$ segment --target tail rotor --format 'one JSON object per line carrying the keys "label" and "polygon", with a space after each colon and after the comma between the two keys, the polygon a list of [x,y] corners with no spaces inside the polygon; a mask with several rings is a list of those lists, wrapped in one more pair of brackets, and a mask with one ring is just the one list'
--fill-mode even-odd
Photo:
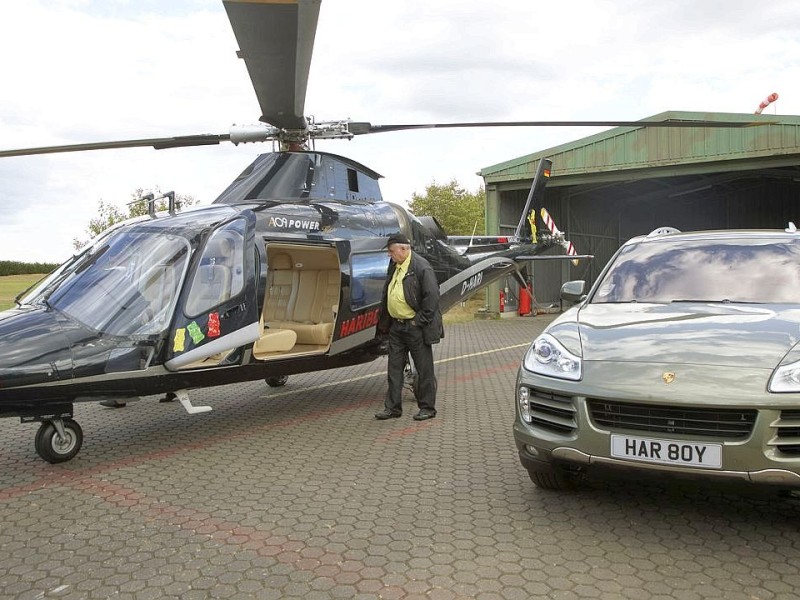
{"label": "tail rotor", "polygon": [[[577,253],[572,242],[566,239],[564,233],[558,229],[553,219],[546,208],[542,207],[540,212],[542,219],[553,237],[565,250],[566,254],[570,256],[577,256]],[[571,261],[574,266],[578,265],[578,259],[574,257]]]}

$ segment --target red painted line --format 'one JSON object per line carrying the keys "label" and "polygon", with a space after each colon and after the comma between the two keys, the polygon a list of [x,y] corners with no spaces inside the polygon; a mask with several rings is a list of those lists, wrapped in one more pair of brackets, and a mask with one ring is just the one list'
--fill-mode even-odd
{"label": "red painted line", "polygon": [[[208,448],[218,443],[222,443],[251,436],[255,432],[291,427],[328,417],[378,405],[380,401],[373,399],[342,407],[330,409],[320,412],[310,412],[302,416],[264,425],[246,427],[236,433],[204,437],[202,441],[182,445],[167,449],[157,450],[84,468],[75,469],[65,466],[42,465],[44,473],[34,481],[0,490],[0,501],[17,498],[23,495],[60,485],[70,485],[71,482],[96,475],[104,474],[116,469],[137,466],[144,463],[174,456],[190,451]],[[464,382],[496,373],[519,368],[519,363],[516,361],[495,367],[473,371],[456,377],[448,377],[445,381]],[[394,431],[387,435],[379,437],[377,441],[386,442],[412,434],[425,428],[425,424]],[[431,420],[427,426],[435,425],[435,420]]]}
{"label": "red painted line", "polygon": [[386,443],[396,439],[399,439],[418,432],[424,429],[426,429],[438,424],[441,419],[434,418],[430,420],[398,429],[377,437],[376,442]]}
{"label": "red painted line", "polygon": [[74,463],[62,466],[44,465],[45,473],[33,482],[10,487],[0,490],[0,501],[15,498],[39,490],[61,485],[68,485],[72,482],[84,478],[107,473],[120,468],[132,467],[155,460],[172,457],[188,451],[205,449],[218,443],[222,443],[251,436],[255,432],[259,432],[290,427],[332,416],[375,405],[379,401],[375,399],[319,412],[311,412],[302,416],[264,425],[246,427],[236,433],[204,437],[202,441],[185,444],[171,448],[152,451],[111,461],[97,465],[77,469],[71,468]]}

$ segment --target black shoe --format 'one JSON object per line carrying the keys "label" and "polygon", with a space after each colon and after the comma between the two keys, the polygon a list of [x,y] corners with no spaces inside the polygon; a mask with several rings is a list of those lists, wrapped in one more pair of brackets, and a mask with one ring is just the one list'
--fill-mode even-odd
{"label": "black shoe", "polygon": [[171,402],[177,399],[177,395],[175,393],[171,392],[167,392],[165,396],[159,399],[160,404],[161,403],[166,403]]}
{"label": "black shoe", "polygon": [[102,406],[112,408],[121,408],[126,406],[126,402],[113,399],[104,400],[98,403]]}
{"label": "black shoe", "polygon": [[432,410],[428,409],[421,409],[418,413],[413,416],[414,421],[421,421],[433,418],[436,416],[436,412]]}
{"label": "black shoe", "polygon": [[399,418],[402,416],[402,412],[393,412],[386,410],[384,410],[375,414],[375,419],[380,420],[385,420],[395,418]]}

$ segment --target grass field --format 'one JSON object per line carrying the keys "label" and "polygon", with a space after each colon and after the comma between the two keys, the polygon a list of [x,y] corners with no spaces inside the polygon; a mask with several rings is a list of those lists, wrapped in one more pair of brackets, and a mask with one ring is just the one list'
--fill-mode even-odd
{"label": "grass field", "polygon": [[0,311],[14,306],[14,298],[20,293],[44,277],[44,274],[33,274],[29,275],[13,275],[0,277]]}
{"label": "grass field", "polygon": [[444,314],[443,318],[445,325],[455,323],[473,321],[475,313],[485,306],[485,293],[480,291],[467,299],[464,303],[456,305]]}

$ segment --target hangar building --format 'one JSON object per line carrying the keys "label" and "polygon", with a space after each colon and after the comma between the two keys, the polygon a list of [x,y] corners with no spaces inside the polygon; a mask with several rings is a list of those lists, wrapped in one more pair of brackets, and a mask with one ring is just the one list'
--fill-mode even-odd
{"label": "hangar building", "polygon": [[[746,228],[785,228],[790,220],[800,226],[800,116],[723,113],[701,113],[671,111],[651,116],[643,121],[731,121],[758,124],[739,128],[702,126],[670,127],[620,127],[482,169],[487,198],[486,213],[487,235],[513,234],[523,208],[540,158],[549,158],[554,163],[542,202],[579,254],[591,254],[596,258],[573,267],[569,261],[532,261],[530,268],[537,305],[558,305],[560,285],[567,280],[584,279],[591,284],[622,242],[666,225],[683,230]],[[488,293],[489,310],[498,312],[500,285]],[[511,309],[518,290],[509,281]],[[555,249],[549,253],[564,253]]]}

